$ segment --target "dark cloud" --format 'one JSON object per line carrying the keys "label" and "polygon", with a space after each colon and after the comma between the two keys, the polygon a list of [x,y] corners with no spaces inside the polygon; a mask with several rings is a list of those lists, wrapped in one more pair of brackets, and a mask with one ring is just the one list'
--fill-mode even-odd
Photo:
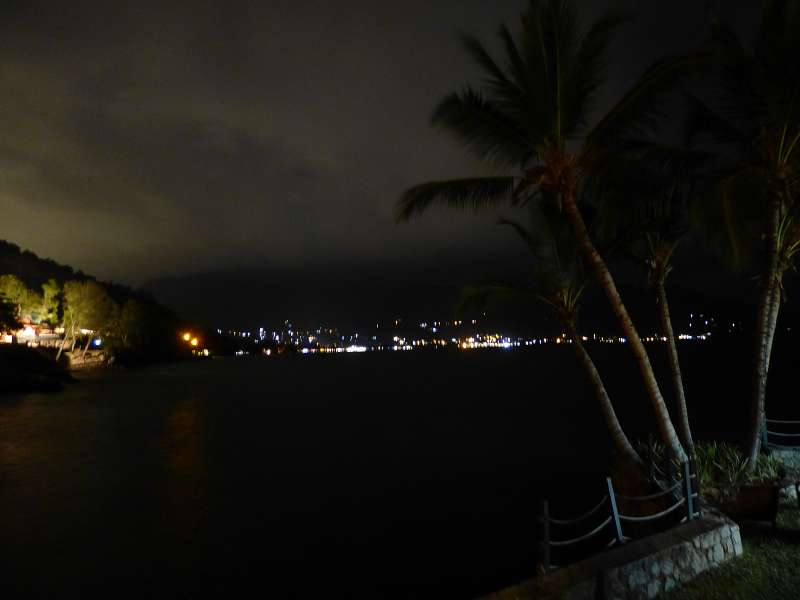
{"label": "dark cloud", "polygon": [[[133,282],[161,275],[267,263],[288,267],[364,257],[402,260],[473,248],[475,252],[513,248],[515,244],[486,217],[451,215],[448,219],[426,218],[411,226],[397,227],[392,223],[392,203],[403,189],[419,181],[480,171],[455,144],[428,126],[428,116],[437,99],[476,76],[458,43],[457,31],[469,31],[490,40],[501,22],[516,20],[524,0],[483,0],[304,2],[280,1],[183,3],[45,2],[5,3],[0,14],[0,210],[5,238],[103,277]],[[611,4],[643,13],[641,20],[622,35],[611,74],[611,92],[619,90],[656,55],[691,42],[703,28],[701,2],[637,3],[631,1]],[[605,3],[582,2],[587,18],[596,15]]]}

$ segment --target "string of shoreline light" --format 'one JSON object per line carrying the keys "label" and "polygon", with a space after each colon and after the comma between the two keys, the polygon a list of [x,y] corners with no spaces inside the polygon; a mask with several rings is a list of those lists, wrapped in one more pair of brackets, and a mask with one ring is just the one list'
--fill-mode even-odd
{"label": "string of shoreline light", "polygon": [[[283,349],[305,355],[314,354],[364,353],[368,352],[405,352],[417,350],[457,349],[462,350],[499,349],[507,349],[573,344],[572,340],[564,333],[558,336],[529,338],[504,336],[498,333],[477,334],[466,337],[435,338],[429,339],[409,339],[403,336],[393,336],[391,342],[370,344],[360,343],[342,343],[320,344],[318,340],[311,340],[312,346],[297,346]],[[628,338],[621,336],[606,336],[594,334],[590,336],[581,336],[581,341],[587,343],[612,344],[628,344]],[[677,338],[682,341],[704,342],[711,338],[711,332],[698,335],[680,334]],[[666,336],[654,335],[643,336],[642,341],[649,344],[668,342]],[[266,357],[279,353],[272,347],[265,347],[261,351]],[[240,356],[250,354],[247,350],[241,350],[235,353]]]}

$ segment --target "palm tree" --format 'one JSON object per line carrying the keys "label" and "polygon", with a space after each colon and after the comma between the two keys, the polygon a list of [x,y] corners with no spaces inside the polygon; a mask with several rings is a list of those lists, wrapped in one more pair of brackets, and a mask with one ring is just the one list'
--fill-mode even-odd
{"label": "palm tree", "polygon": [[614,448],[620,458],[629,465],[642,468],[643,462],[622,428],[599,371],[584,345],[584,339],[578,332],[577,324],[580,305],[587,282],[576,244],[566,228],[566,223],[554,212],[552,204],[530,206],[531,227],[527,228],[516,221],[502,218],[499,223],[511,227],[527,245],[534,258],[528,286],[524,288],[503,286],[468,287],[462,309],[467,306],[484,306],[493,300],[508,298],[531,297],[545,304],[568,335],[576,356],[596,395]]}
{"label": "palm tree", "polygon": [[667,58],[656,62],[606,115],[589,128],[587,119],[603,79],[604,57],[612,35],[623,21],[618,15],[607,14],[582,33],[575,12],[567,0],[530,0],[528,10],[522,15],[519,42],[504,25],[499,34],[506,56],[506,68],[500,66],[476,38],[464,37],[465,48],[486,74],[481,92],[473,88],[445,97],[434,113],[432,122],[450,131],[475,154],[496,167],[512,172],[507,175],[432,182],[409,189],[397,203],[398,220],[407,220],[435,204],[456,207],[488,207],[505,200],[517,205],[552,200],[568,222],[585,262],[604,291],[634,355],[654,410],[662,440],[678,459],[685,460],[686,455],[673,426],[645,348],[618,291],[609,268],[591,238],[577,201],[585,175],[600,173],[610,165],[615,151],[625,139],[650,127],[658,115],[659,100],[690,67],[704,62],[701,54]]}
{"label": "palm tree", "polygon": [[637,262],[645,266],[647,283],[655,297],[662,336],[665,340],[677,417],[677,428],[682,445],[692,455],[694,447],[675,333],[672,323],[666,286],[668,278],[674,268],[673,260],[677,249],[689,232],[690,200],[694,198],[697,181],[705,176],[704,170],[711,157],[707,154],[679,146],[640,139],[631,141],[612,169],[593,182],[592,193],[599,198],[601,229],[603,236],[627,248]]}
{"label": "palm tree", "polygon": [[748,211],[756,215],[761,251],[751,406],[752,415],[746,441],[746,450],[750,465],[754,466],[760,450],[761,433],[764,423],[768,369],[776,325],[782,297],[781,280],[786,270],[781,263],[786,259],[788,226],[800,185],[800,35],[800,5],[786,0],[763,0],[761,19],[752,51],[748,50],[735,34],[719,23],[716,32],[724,48],[715,92],[706,99],[695,98],[693,138],[696,143],[708,142],[720,154],[720,163],[716,172],[716,192],[725,210],[730,241],[735,244],[737,236],[733,214]]}

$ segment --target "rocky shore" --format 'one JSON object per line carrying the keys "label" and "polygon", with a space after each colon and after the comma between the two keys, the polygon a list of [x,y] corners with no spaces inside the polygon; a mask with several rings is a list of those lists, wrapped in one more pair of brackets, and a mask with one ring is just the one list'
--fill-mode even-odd
{"label": "rocky shore", "polygon": [[66,382],[73,380],[65,364],[56,362],[51,351],[40,348],[30,348],[26,346],[14,344],[1,344],[0,349],[0,395],[9,394],[35,392],[53,392],[61,390]]}

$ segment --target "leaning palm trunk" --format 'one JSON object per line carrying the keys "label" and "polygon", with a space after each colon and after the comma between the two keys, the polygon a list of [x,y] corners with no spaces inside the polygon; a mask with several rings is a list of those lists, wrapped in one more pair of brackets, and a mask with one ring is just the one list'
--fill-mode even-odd
{"label": "leaning palm trunk", "polygon": [[65,347],[67,338],[66,332],[65,330],[64,337],[61,341],[56,357],[56,361],[58,361]]}
{"label": "leaning palm trunk", "polygon": [[[56,357],[56,361],[58,361],[66,345],[66,342],[68,338],[67,332],[65,327],[64,336]],[[74,336],[74,322],[71,323],[70,332]]]}
{"label": "leaning palm trunk", "polygon": [[577,356],[583,368],[593,387],[606,423],[609,435],[616,450],[623,460],[633,465],[642,466],[643,462],[624,432],[619,421],[599,373],[591,357],[583,345],[580,337],[577,333],[574,326],[568,324],[567,327]]}
{"label": "leaning palm trunk", "polygon": [[777,328],[777,322],[780,310],[782,299],[781,284],[775,284],[770,310],[768,329],[768,336],[767,347],[766,364],[767,374],[769,374],[771,356],[774,343],[774,338]]}
{"label": "leaning palm trunk", "polygon": [[675,431],[645,348],[620,296],[608,267],[591,240],[584,221],[576,204],[574,191],[567,191],[562,198],[564,211],[571,225],[584,257],[604,291],[630,345],[642,376],[655,413],[660,434],[664,443],[670,450],[675,458],[682,462],[687,461],[687,456]]}
{"label": "leaning palm trunk", "polygon": [[686,450],[690,455],[694,453],[694,444],[690,426],[680,365],[675,337],[673,330],[664,280],[659,280],[656,285],[656,291],[659,304],[659,313],[663,335],[666,339],[669,362],[678,416],[678,429],[681,442]]}
{"label": "leaning palm trunk", "polygon": [[[781,203],[780,197],[774,193],[770,202],[767,223],[766,242],[766,264],[761,279],[761,290],[757,312],[755,347],[750,427],[746,444],[749,466],[754,469],[761,447],[761,435],[764,424],[768,365],[773,336],[770,332],[777,279],[779,264],[778,237]],[[774,316],[777,323],[777,308]],[[776,299],[779,305],[780,299]]]}
{"label": "leaning palm trunk", "polygon": [[85,362],[85,356],[88,351],[88,349],[92,340],[91,334],[88,338],[84,348],[81,355],[82,358]]}

